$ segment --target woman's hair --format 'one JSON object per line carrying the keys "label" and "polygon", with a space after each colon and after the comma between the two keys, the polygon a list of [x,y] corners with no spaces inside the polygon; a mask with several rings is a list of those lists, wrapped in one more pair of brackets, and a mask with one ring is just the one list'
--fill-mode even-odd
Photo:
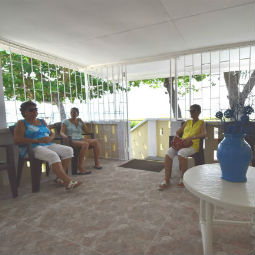
{"label": "woman's hair", "polygon": [[23,103],[22,103],[20,107],[20,110],[23,117],[25,118],[25,111],[32,106],[32,107],[37,105],[35,104],[37,103],[35,103],[31,101],[27,101]]}
{"label": "woman's hair", "polygon": [[78,116],[79,114],[79,109],[75,107],[73,107],[72,109],[71,107],[71,112],[73,110],[77,112]]}
{"label": "woman's hair", "polygon": [[201,113],[201,106],[197,104],[194,104],[189,107],[192,108],[190,107],[194,108],[197,112]]}

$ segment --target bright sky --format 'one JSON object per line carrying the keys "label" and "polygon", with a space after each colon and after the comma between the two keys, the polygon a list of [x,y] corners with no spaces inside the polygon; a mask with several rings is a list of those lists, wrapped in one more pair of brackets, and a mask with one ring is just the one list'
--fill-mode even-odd
{"label": "bright sky", "polygon": [[128,118],[131,120],[149,118],[169,118],[170,116],[169,98],[168,94],[165,94],[166,90],[165,88],[151,88],[147,85],[141,85],[139,88],[135,87],[131,89],[131,90],[128,94]]}

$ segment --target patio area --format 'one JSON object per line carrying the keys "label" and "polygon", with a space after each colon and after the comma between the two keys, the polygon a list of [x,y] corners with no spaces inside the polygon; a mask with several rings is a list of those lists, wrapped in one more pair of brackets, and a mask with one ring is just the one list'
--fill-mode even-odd
{"label": "patio area", "polygon": [[[84,181],[82,186],[70,192],[66,191],[53,182],[54,176],[43,177],[41,183],[41,191],[37,193],[31,193],[31,183],[22,184],[19,190],[19,195],[16,199],[12,199],[9,190],[0,194],[0,254],[134,254],[203,254],[202,248],[201,235],[199,227],[199,200],[188,192],[185,188],[181,189],[176,187],[178,180],[178,173],[174,173],[171,187],[163,192],[157,191],[157,186],[163,178],[164,170],[159,173],[118,167],[124,161],[102,160],[103,170],[94,170],[92,160],[87,163],[88,169],[92,170],[92,174],[78,177]],[[214,228],[214,244],[215,254],[252,254],[253,248],[253,239],[250,233],[251,229],[246,226],[219,225]],[[232,212],[217,208],[215,216],[231,219],[248,220],[249,216],[242,213]]]}

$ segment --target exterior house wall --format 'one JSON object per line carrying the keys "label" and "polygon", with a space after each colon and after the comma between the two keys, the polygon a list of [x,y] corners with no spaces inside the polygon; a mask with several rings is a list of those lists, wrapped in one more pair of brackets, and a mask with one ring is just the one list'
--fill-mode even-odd
{"label": "exterior house wall", "polygon": [[165,153],[169,146],[170,124],[170,121],[167,119],[147,119],[135,126],[130,132],[132,153],[131,158],[142,159],[149,157],[164,157]]}
{"label": "exterior house wall", "polygon": [[148,123],[147,121],[143,123],[137,128],[133,129],[132,129],[130,133],[131,137],[132,149],[132,158],[140,159],[144,159],[149,156],[148,153]]}
{"label": "exterior house wall", "polygon": [[[92,125],[92,129],[96,139],[98,139],[99,143],[100,151],[100,157],[108,159],[108,158],[117,159],[118,159],[119,154],[118,141],[117,126],[113,124],[101,124],[97,123],[99,124],[94,124]],[[93,154],[91,149],[90,152],[90,156],[93,157]]]}
{"label": "exterior house wall", "polygon": [[156,134],[157,142],[157,156],[160,157],[165,157],[165,153],[166,151],[169,147],[170,126],[170,121],[168,120],[157,120],[157,130]]}
{"label": "exterior house wall", "polygon": [[[132,158],[143,159],[150,156],[156,156],[149,154],[147,148],[145,151],[145,148],[150,146],[148,139],[148,130],[149,126],[147,123],[151,121],[156,121],[148,119],[149,120],[144,120],[144,122],[131,130],[130,135],[131,135],[132,151]],[[176,131],[180,126],[181,122],[179,121],[172,121],[171,124],[169,120],[161,120],[157,119],[156,122],[156,130],[154,140],[156,141],[157,151],[157,157],[164,157],[166,151],[169,147],[169,136],[174,135]],[[212,122],[208,121],[206,124],[207,136],[204,141],[204,145],[205,163],[213,163],[218,162],[216,158],[217,148],[219,141],[223,138],[223,134],[221,126],[219,122]],[[189,165],[190,167],[194,165],[193,159],[190,159]]]}

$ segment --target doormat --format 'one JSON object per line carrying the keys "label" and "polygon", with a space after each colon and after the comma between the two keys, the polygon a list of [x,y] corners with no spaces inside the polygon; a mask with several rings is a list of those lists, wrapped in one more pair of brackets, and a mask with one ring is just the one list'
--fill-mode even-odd
{"label": "doormat", "polygon": [[122,165],[119,166],[125,168],[130,168],[139,170],[143,170],[156,172],[160,172],[164,167],[164,162],[154,161],[146,160],[142,160],[134,159]]}

